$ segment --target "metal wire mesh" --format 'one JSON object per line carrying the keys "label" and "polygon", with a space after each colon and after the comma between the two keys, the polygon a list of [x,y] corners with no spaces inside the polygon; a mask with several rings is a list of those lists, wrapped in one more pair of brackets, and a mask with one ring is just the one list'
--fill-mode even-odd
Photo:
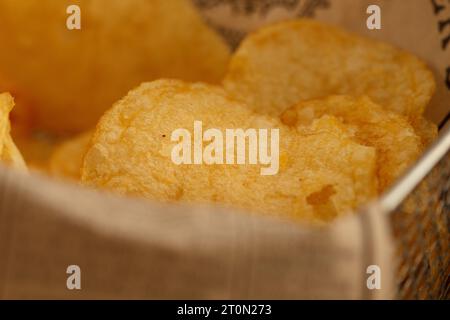
{"label": "metal wire mesh", "polygon": [[397,274],[398,298],[403,299],[450,299],[450,281],[449,277],[450,271],[449,233],[450,193],[450,151],[446,154],[426,177],[390,216],[397,245],[396,251],[398,264]]}

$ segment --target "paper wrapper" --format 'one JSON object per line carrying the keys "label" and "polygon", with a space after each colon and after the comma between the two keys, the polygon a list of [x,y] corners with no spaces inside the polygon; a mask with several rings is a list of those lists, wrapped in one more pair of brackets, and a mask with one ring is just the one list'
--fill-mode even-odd
{"label": "paper wrapper", "polygon": [[[169,207],[138,200],[123,199],[45,180],[38,177],[29,177],[0,169],[1,212],[0,217],[0,286],[2,298],[202,298],[210,299],[286,298],[392,298],[392,288],[389,235],[384,215],[373,209],[361,215],[349,217],[324,230],[309,230],[296,225],[255,214],[238,213],[216,208]],[[366,268],[374,263],[382,269],[382,290],[366,290]],[[68,290],[66,286],[66,267],[76,264],[81,268],[81,290]]]}
{"label": "paper wrapper", "polygon": [[[315,229],[257,214],[238,212],[216,207],[169,206],[136,199],[126,199],[54,181],[35,174],[26,175],[0,167],[0,298],[61,298],[66,299],[95,298],[272,299],[364,299],[395,298],[395,291],[393,241],[387,215],[376,203],[369,205],[358,214],[347,216],[322,229]],[[450,48],[444,44],[445,36],[450,34],[450,26],[439,27],[439,23],[449,17],[450,5],[441,0],[444,9],[437,10],[431,1],[419,0],[359,1],[350,0],[320,1],[197,1],[197,5],[207,21],[228,37],[232,45],[246,32],[266,23],[299,15],[305,15],[341,25],[351,30],[388,41],[415,53],[428,62],[435,72],[439,91],[427,113],[436,122],[443,119],[449,108],[450,95],[446,83]],[[367,4],[379,4],[382,9],[382,30],[368,31],[365,24]],[[65,272],[70,264],[81,267],[81,290],[69,290],[65,284],[69,275]],[[381,289],[369,290],[367,286],[367,267],[377,265],[381,271]]]}

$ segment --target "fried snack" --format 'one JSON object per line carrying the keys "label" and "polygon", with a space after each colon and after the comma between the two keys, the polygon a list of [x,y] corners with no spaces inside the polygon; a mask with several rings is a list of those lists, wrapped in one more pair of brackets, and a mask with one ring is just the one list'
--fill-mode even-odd
{"label": "fried snack", "polygon": [[43,173],[48,173],[48,166],[50,157],[56,147],[62,138],[51,136],[43,132],[36,132],[22,133],[14,132],[15,124],[13,121],[12,126],[12,136],[18,149],[19,149],[23,157],[28,168],[34,170],[40,171]]}
{"label": "fried snack", "polygon": [[261,29],[246,37],[231,59],[228,71],[223,83],[226,89],[235,97],[248,103],[256,111],[267,114],[278,115],[299,101],[320,98],[335,94],[347,94],[357,96],[367,95],[374,101],[387,109],[411,118],[422,115],[435,90],[435,82],[433,76],[424,63],[414,56],[384,43],[354,35],[332,26],[308,19],[301,19],[276,24]]}
{"label": "fried snack", "polygon": [[417,117],[410,119],[411,124],[413,127],[416,133],[421,139],[422,144],[425,149],[429,144],[430,144],[437,138],[438,134],[438,128],[435,124],[428,120],[423,117]]}
{"label": "fried snack", "polygon": [[0,160],[5,163],[17,169],[26,170],[26,166],[24,161],[19,151],[15,145],[10,134],[10,129],[9,114],[12,109],[14,105],[14,101],[11,95],[7,93],[2,93],[4,94],[0,94]]}
{"label": "fried snack", "polygon": [[[40,129],[70,134],[90,129],[94,126],[104,111],[129,90],[142,82],[163,77],[170,77],[193,81],[220,82],[224,75],[229,58],[229,49],[223,40],[207,27],[188,0],[29,0],[25,1],[1,0],[0,8],[0,90],[8,90],[18,96],[16,109],[21,116],[33,114],[33,125]],[[70,5],[79,5],[81,12],[81,30],[67,30],[66,21],[70,15],[65,12]]]}
{"label": "fried snack", "polygon": [[80,180],[80,173],[83,161],[83,158],[87,150],[93,133],[92,131],[88,131],[65,141],[57,147],[56,147],[51,156],[49,162],[49,171],[53,176],[76,180]]}
{"label": "fried snack", "polygon": [[302,127],[309,124],[315,119],[327,115],[332,115],[340,118],[358,142],[364,145],[376,148],[377,154],[377,172],[380,191],[384,191],[388,187],[417,159],[423,149],[421,141],[405,117],[385,109],[373,102],[367,97],[356,98],[349,96],[331,96],[323,99],[304,101],[285,111],[281,117],[284,124]]}
{"label": "fried snack", "polygon": [[[203,203],[217,203],[244,209],[288,216],[310,221],[326,221],[348,212],[375,196],[377,187],[375,155],[375,148],[363,146],[353,140],[346,132],[343,124],[336,117],[324,116],[298,131],[283,124],[278,119],[259,115],[229,97],[220,87],[199,83],[191,84],[173,80],[161,80],[143,84],[114,105],[101,119],[93,136],[90,147],[85,156],[82,171],[82,183],[88,186],[113,190],[118,193],[171,202],[176,201]],[[193,132],[194,121],[202,121],[204,130],[211,128],[222,130],[240,128],[244,130],[251,128],[279,129],[279,172],[274,175],[260,175],[261,164],[228,164],[176,165],[171,159],[172,148],[178,143],[171,140],[173,130],[184,128]]]}

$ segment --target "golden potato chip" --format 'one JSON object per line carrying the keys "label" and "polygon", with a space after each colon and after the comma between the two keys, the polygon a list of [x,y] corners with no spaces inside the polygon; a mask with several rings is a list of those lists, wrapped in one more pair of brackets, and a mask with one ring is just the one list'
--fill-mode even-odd
{"label": "golden potato chip", "polygon": [[88,131],[65,141],[55,149],[50,158],[49,163],[49,170],[52,175],[76,180],[80,180],[80,173],[84,155],[88,148],[91,137],[93,133],[92,131]]}
{"label": "golden potato chip", "polygon": [[326,114],[335,116],[341,119],[347,127],[348,132],[352,133],[360,144],[377,148],[377,170],[380,190],[384,190],[416,160],[422,151],[421,141],[405,117],[387,110],[376,104],[366,97],[355,98],[350,96],[331,96],[327,98],[301,102],[284,112],[281,117],[282,121],[286,124],[301,127]]}
{"label": "golden potato chip", "polygon": [[3,145],[2,160],[6,163],[14,167],[22,170],[26,170],[26,168],[27,168],[22,156],[21,156],[20,152],[15,145],[11,137],[7,136],[3,143],[5,143]]}
{"label": "golden potato chip", "polygon": [[414,56],[384,43],[358,36],[320,22],[306,19],[277,23],[261,29],[246,37],[232,57],[224,83],[225,88],[238,99],[246,102],[258,112],[278,115],[299,101],[320,98],[334,94],[365,95],[384,107],[408,117],[420,116],[434,93],[435,83],[433,76],[424,63]]}
{"label": "golden potato chip", "polygon": [[14,105],[14,101],[11,95],[7,93],[2,93],[4,94],[0,94],[0,159],[4,162],[11,166],[19,169],[26,170],[26,166],[24,161],[19,151],[15,145],[11,137],[10,133],[10,129],[9,114],[12,109]]}
{"label": "golden potato chip", "polygon": [[438,134],[438,128],[435,124],[428,120],[423,117],[415,117],[411,119],[410,120],[412,125],[417,135],[421,138],[422,144],[424,148],[426,147],[437,138]]}
{"label": "golden potato chip", "polygon": [[[143,81],[166,77],[171,77],[194,81],[220,82],[225,72],[229,57],[229,49],[223,40],[207,27],[188,0],[29,0],[25,1],[0,0],[0,90],[7,90],[18,94],[17,109],[20,115],[33,113],[34,125],[41,129],[66,133],[80,132],[92,128],[105,110],[129,90]],[[74,11],[66,12],[70,5],[79,5],[82,30],[69,30],[66,25],[67,20],[74,21]],[[27,112],[20,111],[27,108]]]}
{"label": "golden potato chip", "polygon": [[[360,145],[344,131],[344,126],[338,119],[328,116],[315,120],[311,125],[298,130],[285,126],[279,119],[258,115],[229,97],[222,88],[200,83],[191,84],[173,80],[161,80],[143,84],[114,105],[101,119],[93,136],[90,147],[85,156],[82,171],[82,183],[88,186],[113,190],[120,193],[158,200],[209,203],[213,202],[250,210],[295,217],[315,221],[328,220],[353,209],[376,195],[375,148]],[[228,154],[237,159],[239,147],[230,146],[225,138],[228,129],[248,133],[243,154],[248,156],[243,165],[223,158]],[[270,140],[271,162],[250,164],[250,151]],[[178,164],[172,159],[179,142],[175,133],[179,131],[191,133],[182,141],[187,143],[189,152],[183,153],[184,163]],[[276,174],[262,175],[262,169],[272,166],[277,168]],[[250,138],[253,132],[259,142],[252,146]],[[279,144],[271,145],[276,140],[275,129],[279,130]],[[262,149],[258,149],[258,160],[264,159]],[[264,138],[258,129],[271,131]],[[213,131],[218,135],[210,139],[204,138]],[[213,154],[216,158],[211,162],[206,156]],[[274,156],[279,149],[279,157]],[[212,148],[215,152],[207,153]]]}
{"label": "golden potato chip", "polygon": [[[40,171],[44,173],[48,173],[48,166],[50,157],[61,138],[52,136],[43,132],[38,132],[40,131],[25,133],[27,132],[18,132],[12,129],[12,135],[16,145],[20,151],[29,169]],[[16,129],[13,124],[13,129]]]}

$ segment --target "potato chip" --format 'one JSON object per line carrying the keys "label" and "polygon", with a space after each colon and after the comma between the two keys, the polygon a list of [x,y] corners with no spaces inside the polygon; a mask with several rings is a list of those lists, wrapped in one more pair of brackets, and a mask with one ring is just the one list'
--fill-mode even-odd
{"label": "potato chip", "polygon": [[[222,88],[200,83],[192,84],[174,80],[161,80],[143,84],[114,105],[101,119],[93,136],[90,147],[85,156],[82,171],[82,183],[88,186],[113,190],[118,193],[171,202],[176,201],[203,203],[216,203],[254,211],[265,212],[314,221],[328,220],[348,212],[376,195],[375,149],[358,143],[345,132],[344,125],[336,117],[326,116],[316,120],[301,130],[290,128],[277,119],[258,115],[228,96]],[[216,129],[223,133],[227,129],[279,129],[279,168],[276,175],[261,175],[262,164],[211,164],[175,164],[171,158],[178,141],[172,141],[172,133],[179,129],[185,129],[195,133],[194,126],[195,121],[201,121],[203,130]],[[228,145],[222,145],[215,154],[225,153],[230,150]],[[199,140],[194,135],[187,141],[194,143]],[[211,144],[204,142],[204,152]],[[195,158],[194,152],[188,159]],[[236,156],[237,148],[232,153]],[[248,140],[246,146],[250,147]]]}
{"label": "potato chip", "polygon": [[15,125],[15,123],[12,123],[12,136],[18,149],[19,149],[29,169],[36,170],[44,173],[48,173],[48,166],[50,157],[56,147],[62,138],[53,136],[46,133],[38,131],[24,132],[17,132]]}
{"label": "potato chip", "polygon": [[431,144],[437,137],[438,135],[438,128],[435,124],[428,120],[423,117],[415,117],[411,119],[410,120],[412,125],[417,135],[421,138],[422,144],[424,148]]}
{"label": "potato chip", "polygon": [[347,127],[348,132],[354,135],[358,142],[367,146],[375,147],[377,151],[377,169],[380,191],[384,190],[410,166],[418,157],[422,150],[421,141],[405,117],[387,110],[376,104],[366,97],[355,98],[350,96],[331,96],[327,98],[301,102],[284,112],[281,118],[285,124],[303,127],[315,119],[327,114],[335,116],[341,119]]}
{"label": "potato chip", "polygon": [[[229,57],[229,49],[223,40],[207,27],[188,0],[29,0],[25,1],[0,0],[0,90],[7,90],[18,94],[17,109],[19,114],[33,114],[33,124],[40,129],[70,134],[92,128],[105,110],[115,101],[141,82],[164,77],[171,77],[194,81],[220,82],[225,72]],[[66,23],[70,16],[66,11],[70,5],[78,5],[81,11],[81,30],[68,30]]]}
{"label": "potato chip", "polygon": [[88,131],[65,141],[57,147],[56,147],[49,160],[49,170],[51,174],[57,177],[61,177],[76,180],[80,180],[80,173],[83,161],[83,158],[88,148],[91,137],[93,133],[92,131]]}
{"label": "potato chip", "polygon": [[4,162],[11,166],[22,170],[26,170],[26,166],[24,161],[19,151],[15,145],[11,137],[10,133],[10,129],[9,114],[12,109],[14,105],[14,101],[11,95],[7,93],[2,93],[4,94],[0,94],[0,159]]}
{"label": "potato chip", "polygon": [[384,43],[358,36],[320,22],[306,19],[277,23],[261,29],[246,37],[232,57],[224,83],[225,88],[237,98],[246,102],[258,112],[277,115],[301,100],[315,99],[335,94],[347,94],[357,96],[367,95],[377,103],[388,109],[409,117],[417,117],[422,115],[435,90],[435,82],[432,74],[421,60],[410,54]]}

